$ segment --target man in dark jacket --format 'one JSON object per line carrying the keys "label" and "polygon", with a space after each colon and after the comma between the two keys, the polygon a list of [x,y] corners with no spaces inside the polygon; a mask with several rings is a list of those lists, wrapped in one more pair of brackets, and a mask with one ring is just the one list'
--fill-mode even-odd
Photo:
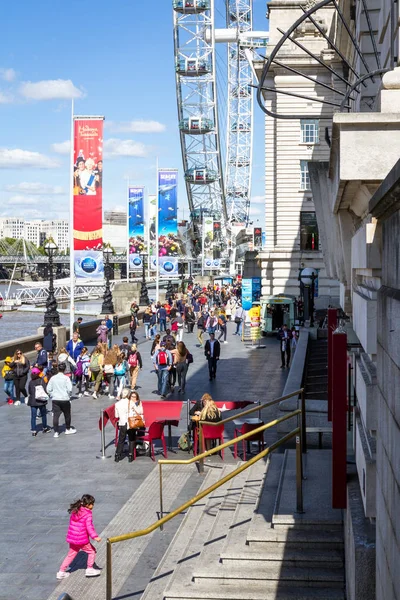
{"label": "man in dark jacket", "polygon": [[44,370],[47,368],[48,362],[48,357],[47,352],[43,347],[41,343],[37,342],[35,345],[35,349],[37,353],[37,357],[35,362],[35,366],[40,367]]}
{"label": "man in dark jacket", "polygon": [[219,341],[215,339],[215,334],[210,332],[210,339],[206,341],[205,348],[205,355],[208,361],[209,373],[209,380],[211,381],[216,378],[217,366],[217,362],[220,357],[220,345]]}
{"label": "man in dark jacket", "polygon": [[166,325],[167,313],[166,309],[162,306],[158,309],[157,314],[158,319],[160,326],[160,332],[162,332],[166,330]]}
{"label": "man in dark jacket", "polygon": [[285,368],[285,353],[286,355],[286,367],[289,368],[291,355],[291,346],[292,332],[288,328],[286,324],[278,331],[278,338],[280,342],[281,358],[281,368]]}

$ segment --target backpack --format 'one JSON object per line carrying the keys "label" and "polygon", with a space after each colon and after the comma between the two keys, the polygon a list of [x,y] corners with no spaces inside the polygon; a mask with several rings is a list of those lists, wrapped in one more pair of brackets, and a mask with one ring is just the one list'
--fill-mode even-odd
{"label": "backpack", "polygon": [[219,316],[218,320],[218,324],[221,325],[225,325],[226,322],[224,317],[223,316]]}
{"label": "backpack", "polygon": [[157,359],[157,364],[161,366],[169,365],[168,364],[168,356],[165,350],[161,350],[158,352]]}
{"label": "backpack", "polygon": [[35,400],[41,402],[46,403],[49,398],[49,397],[42,384],[35,386]]}
{"label": "backpack", "polygon": [[190,438],[188,432],[184,432],[180,437],[178,441],[178,448],[184,451],[190,451],[191,447]]}
{"label": "backpack", "polygon": [[137,352],[135,352],[129,355],[128,362],[129,366],[134,368],[137,367],[138,363],[138,361]]}
{"label": "backpack", "polygon": [[93,354],[91,358],[90,365],[91,372],[92,371],[98,371],[99,369],[99,355],[97,354]]}
{"label": "backpack", "polygon": [[124,361],[121,363],[116,365],[114,371],[115,375],[121,376],[126,374],[126,368],[125,361]]}
{"label": "backpack", "polygon": [[82,362],[79,358],[76,365],[75,375],[78,377],[81,377],[83,374],[83,367]]}

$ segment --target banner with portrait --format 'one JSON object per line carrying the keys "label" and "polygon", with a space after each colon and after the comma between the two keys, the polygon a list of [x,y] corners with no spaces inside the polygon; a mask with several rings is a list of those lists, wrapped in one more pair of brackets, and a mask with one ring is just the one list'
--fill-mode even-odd
{"label": "banner with portrait", "polygon": [[214,221],[212,217],[204,216],[203,219],[203,260],[205,269],[210,269],[214,268],[213,265],[214,252],[213,248],[214,238]]}
{"label": "banner with portrait", "polygon": [[144,187],[128,187],[128,225],[129,247],[129,260],[130,270],[142,270],[142,259],[140,255],[146,252],[145,230],[144,221]]}
{"label": "banner with portrait", "polygon": [[258,227],[254,227],[253,231],[253,235],[254,249],[261,249],[262,247],[262,228]]}
{"label": "banner with portrait", "polygon": [[[88,277],[102,278],[104,273],[104,266],[99,267],[103,260],[101,250],[103,245],[102,220],[103,146],[103,129],[104,117],[74,117],[73,122],[74,136],[73,159],[73,243],[75,274],[77,278]],[[88,251],[97,251],[96,258],[96,269],[91,262]],[[91,274],[84,275],[86,269],[92,270]]]}
{"label": "banner with portrait", "polygon": [[177,189],[178,171],[175,169],[159,169],[158,174],[158,231],[159,257],[166,257],[177,256],[180,252],[180,243],[178,238],[177,211]]}

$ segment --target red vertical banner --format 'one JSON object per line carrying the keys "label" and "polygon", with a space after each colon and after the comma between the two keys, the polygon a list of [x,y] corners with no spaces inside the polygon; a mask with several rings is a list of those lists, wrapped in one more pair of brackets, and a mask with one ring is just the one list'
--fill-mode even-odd
{"label": "red vertical banner", "polygon": [[346,508],[347,500],[346,502],[347,468],[346,462],[347,450],[347,421],[346,417],[347,403],[347,336],[345,333],[335,332],[332,337],[332,353],[334,372],[333,370],[332,402],[332,508]]}
{"label": "red vertical banner", "polygon": [[101,258],[95,252],[101,250],[103,244],[102,223],[102,195],[103,173],[103,117],[74,117],[74,143],[73,188],[74,201],[73,218],[73,239],[75,255],[75,272],[77,277],[97,277],[102,276],[103,267]]}
{"label": "red vertical banner", "polygon": [[329,308],[328,311],[328,421],[332,421],[332,389],[333,373],[332,350],[332,339],[333,333],[337,327],[337,309]]}

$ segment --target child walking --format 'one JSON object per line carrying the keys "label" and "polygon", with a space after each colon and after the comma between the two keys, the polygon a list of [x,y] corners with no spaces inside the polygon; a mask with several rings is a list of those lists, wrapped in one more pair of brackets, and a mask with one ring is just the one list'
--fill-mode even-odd
{"label": "child walking", "polygon": [[97,534],[93,524],[92,513],[95,501],[94,497],[88,494],[84,494],[81,499],[71,504],[68,511],[71,515],[66,540],[69,544],[70,549],[66,557],[62,563],[56,577],[62,580],[70,575],[66,570],[81,550],[88,554],[86,573],[86,577],[94,577],[101,575],[101,570],[97,569],[93,567],[95,561],[96,551],[95,547],[90,542],[90,537],[99,543],[101,539]]}

